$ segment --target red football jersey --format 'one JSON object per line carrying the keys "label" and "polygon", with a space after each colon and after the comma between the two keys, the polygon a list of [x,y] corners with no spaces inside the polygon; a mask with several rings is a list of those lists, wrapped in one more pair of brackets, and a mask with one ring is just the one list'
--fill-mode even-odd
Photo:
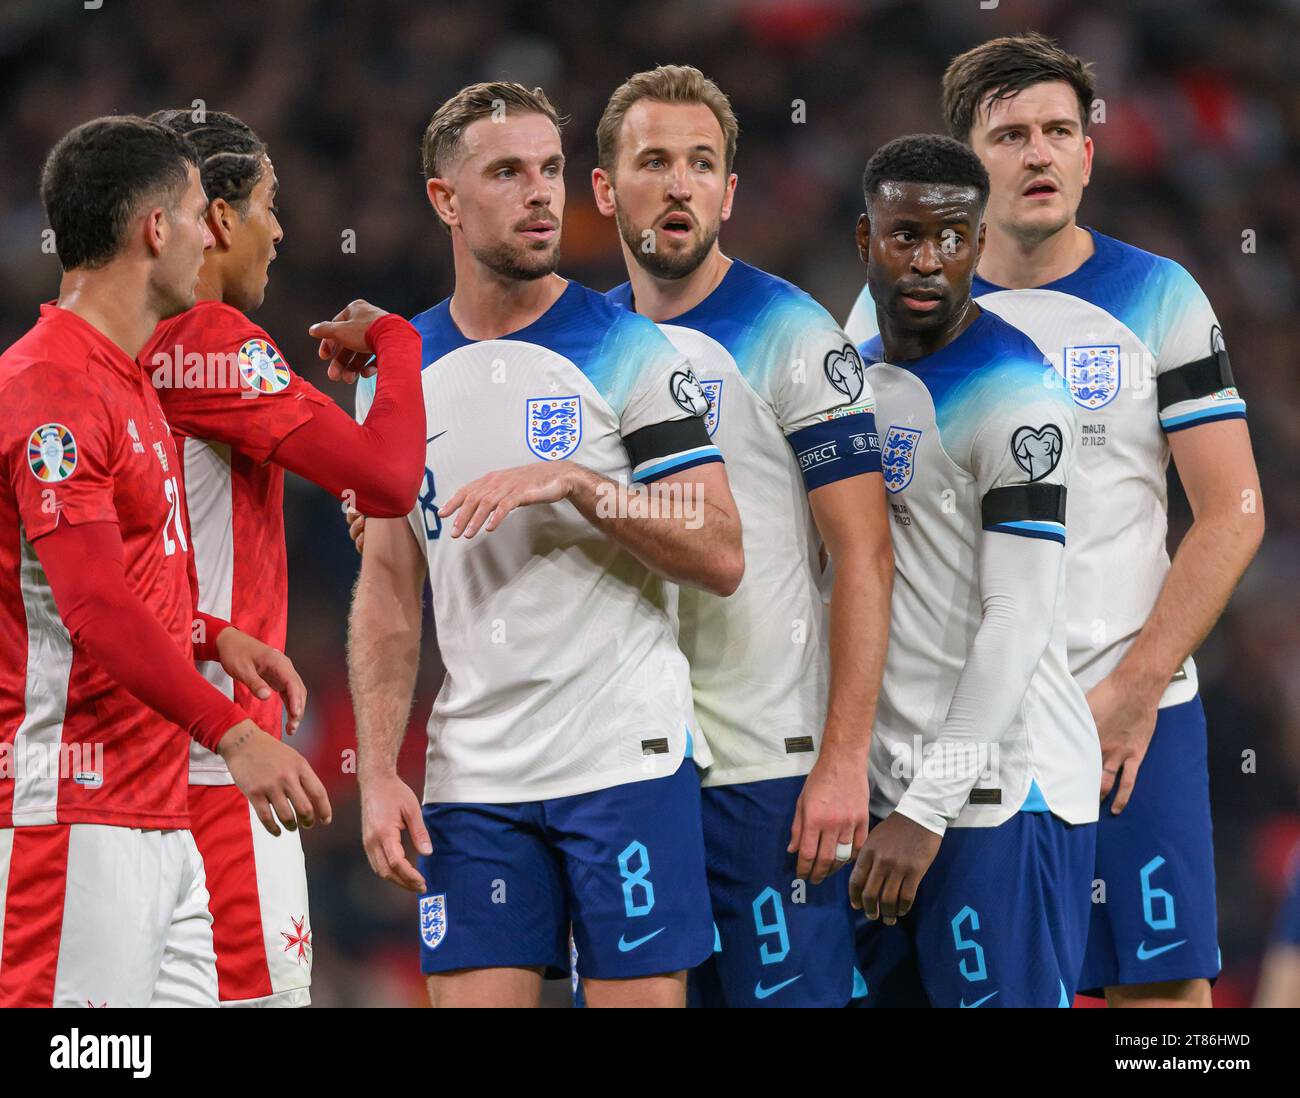
{"label": "red football jersey", "polygon": [[71,642],[32,544],[62,523],[114,522],[120,527],[126,582],[190,659],[192,604],[188,572],[188,549],[178,457],[161,405],[146,373],[107,337],[72,312],[45,304],[36,325],[0,356],[0,558],[0,807],[0,827],[77,823],[107,824],[138,828],[183,828],[189,826],[185,774],[189,736],[118,685]]}
{"label": "red football jersey", "polygon": [[[193,543],[199,609],[227,620],[244,632],[283,651],[287,628],[287,569],[283,511],[284,470],[267,460],[282,440],[312,417],[314,407],[330,400],[291,370],[269,335],[240,311],[219,301],[206,301],[160,324],[138,359],[158,390],[180,453]],[[260,727],[278,737],[281,733],[281,697],[259,700],[214,662],[199,662],[199,668],[209,680],[248,712]],[[191,784],[228,784],[231,779],[222,759],[192,741],[190,777]]]}

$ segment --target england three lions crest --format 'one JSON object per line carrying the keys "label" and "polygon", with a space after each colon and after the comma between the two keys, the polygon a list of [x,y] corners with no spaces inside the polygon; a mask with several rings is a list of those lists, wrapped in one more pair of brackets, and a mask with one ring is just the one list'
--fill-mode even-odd
{"label": "england three lions crest", "polygon": [[713,436],[717,428],[720,416],[720,402],[723,380],[705,380],[699,383],[709,404],[709,409],[704,418],[706,429],[709,436]]}
{"label": "england three lions crest", "polygon": [[1066,347],[1065,352],[1066,378],[1074,401],[1081,407],[1091,410],[1099,409],[1113,400],[1120,388],[1121,362],[1119,345],[1085,345]]}
{"label": "england three lions crest", "polygon": [[539,458],[550,461],[561,460],[577,451],[582,435],[582,409],[580,397],[575,395],[549,398],[531,398],[526,401],[526,439],[529,449]]}
{"label": "england three lions crest", "polygon": [[882,470],[886,487],[890,493],[900,492],[910,483],[914,472],[915,450],[922,433],[919,429],[891,426],[885,435],[882,446]]}
{"label": "england three lions crest", "polygon": [[443,940],[447,929],[446,902],[445,893],[421,897],[419,904],[420,926],[421,940],[428,949],[436,949]]}

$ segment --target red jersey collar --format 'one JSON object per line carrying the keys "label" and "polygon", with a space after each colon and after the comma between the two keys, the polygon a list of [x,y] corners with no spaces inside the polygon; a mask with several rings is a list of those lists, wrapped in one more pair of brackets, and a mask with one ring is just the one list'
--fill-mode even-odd
{"label": "red jersey collar", "polygon": [[58,306],[56,300],[40,305],[40,317],[42,321],[59,325],[77,334],[79,338],[86,340],[107,359],[110,365],[126,376],[135,379],[140,371],[139,365],[126,354],[124,350],[106,335],[83,318],[69,310]]}

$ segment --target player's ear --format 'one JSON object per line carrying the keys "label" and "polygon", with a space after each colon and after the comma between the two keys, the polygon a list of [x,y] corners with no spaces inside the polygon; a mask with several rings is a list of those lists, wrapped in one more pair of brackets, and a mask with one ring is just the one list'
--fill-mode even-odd
{"label": "player's ear", "polygon": [[856,238],[860,259],[865,263],[869,261],[870,239],[870,221],[868,212],[863,212],[859,217],[856,228]]}
{"label": "player's ear", "polygon": [[986,223],[982,218],[979,224],[977,237],[976,264],[977,266],[985,247],[986,239]]}
{"label": "player's ear", "polygon": [[1094,145],[1091,137],[1085,135],[1083,143],[1083,162],[1082,183],[1085,189],[1090,180],[1091,170],[1093,159],[1094,149]]}
{"label": "player's ear", "polygon": [[596,204],[599,211],[604,217],[611,217],[615,215],[615,203],[613,182],[608,172],[598,166],[592,170],[592,186]]}
{"label": "player's ear", "polygon": [[211,201],[206,212],[207,223],[217,248],[225,250],[230,248],[237,215],[232,206],[223,198],[218,197]]}
{"label": "player's ear", "polygon": [[431,177],[426,181],[426,193],[431,206],[436,214],[448,230],[459,221],[454,202],[454,190],[449,181],[443,178]]}
{"label": "player's ear", "polygon": [[734,196],[738,181],[738,175],[733,172],[729,174],[721,211],[721,220],[725,221],[729,220],[731,214],[734,201]]}
{"label": "player's ear", "polygon": [[166,211],[161,207],[152,207],[144,216],[141,228],[145,245],[150,255],[157,258],[162,252],[166,244],[170,230],[170,220]]}

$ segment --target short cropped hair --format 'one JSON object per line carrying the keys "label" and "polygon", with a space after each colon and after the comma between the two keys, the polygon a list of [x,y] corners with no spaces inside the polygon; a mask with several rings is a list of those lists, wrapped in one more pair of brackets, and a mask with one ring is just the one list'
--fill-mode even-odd
{"label": "short cropped hair", "polygon": [[884,182],[940,184],[972,188],[978,192],[981,208],[986,203],[990,192],[988,172],[970,147],[954,139],[939,134],[915,134],[894,139],[878,149],[867,163],[863,177],[863,194],[868,208]]}
{"label": "short cropped hair", "polygon": [[466,86],[440,106],[428,124],[421,143],[422,168],[426,179],[442,177],[461,148],[465,131],[475,120],[496,115],[500,112],[541,114],[549,119],[559,130],[564,123],[540,86],[531,90],[515,82],[484,82]]}
{"label": "short cropped hair", "polygon": [[618,143],[626,112],[637,102],[644,99],[669,104],[699,104],[708,107],[717,119],[724,138],[726,173],[731,173],[734,164],[739,132],[738,123],[729,99],[716,83],[694,66],[662,65],[653,69],[634,74],[611,95],[597,126],[597,165],[611,174],[618,155]]}
{"label": "short cropped hair", "polygon": [[186,138],[163,126],[134,115],[100,117],[77,126],[57,142],[43,165],[39,191],[49,224],[54,232],[56,253],[64,270],[102,267],[122,250],[132,219],[145,204],[160,204],[173,211],[185,190],[190,165],[198,167],[198,156]]}

